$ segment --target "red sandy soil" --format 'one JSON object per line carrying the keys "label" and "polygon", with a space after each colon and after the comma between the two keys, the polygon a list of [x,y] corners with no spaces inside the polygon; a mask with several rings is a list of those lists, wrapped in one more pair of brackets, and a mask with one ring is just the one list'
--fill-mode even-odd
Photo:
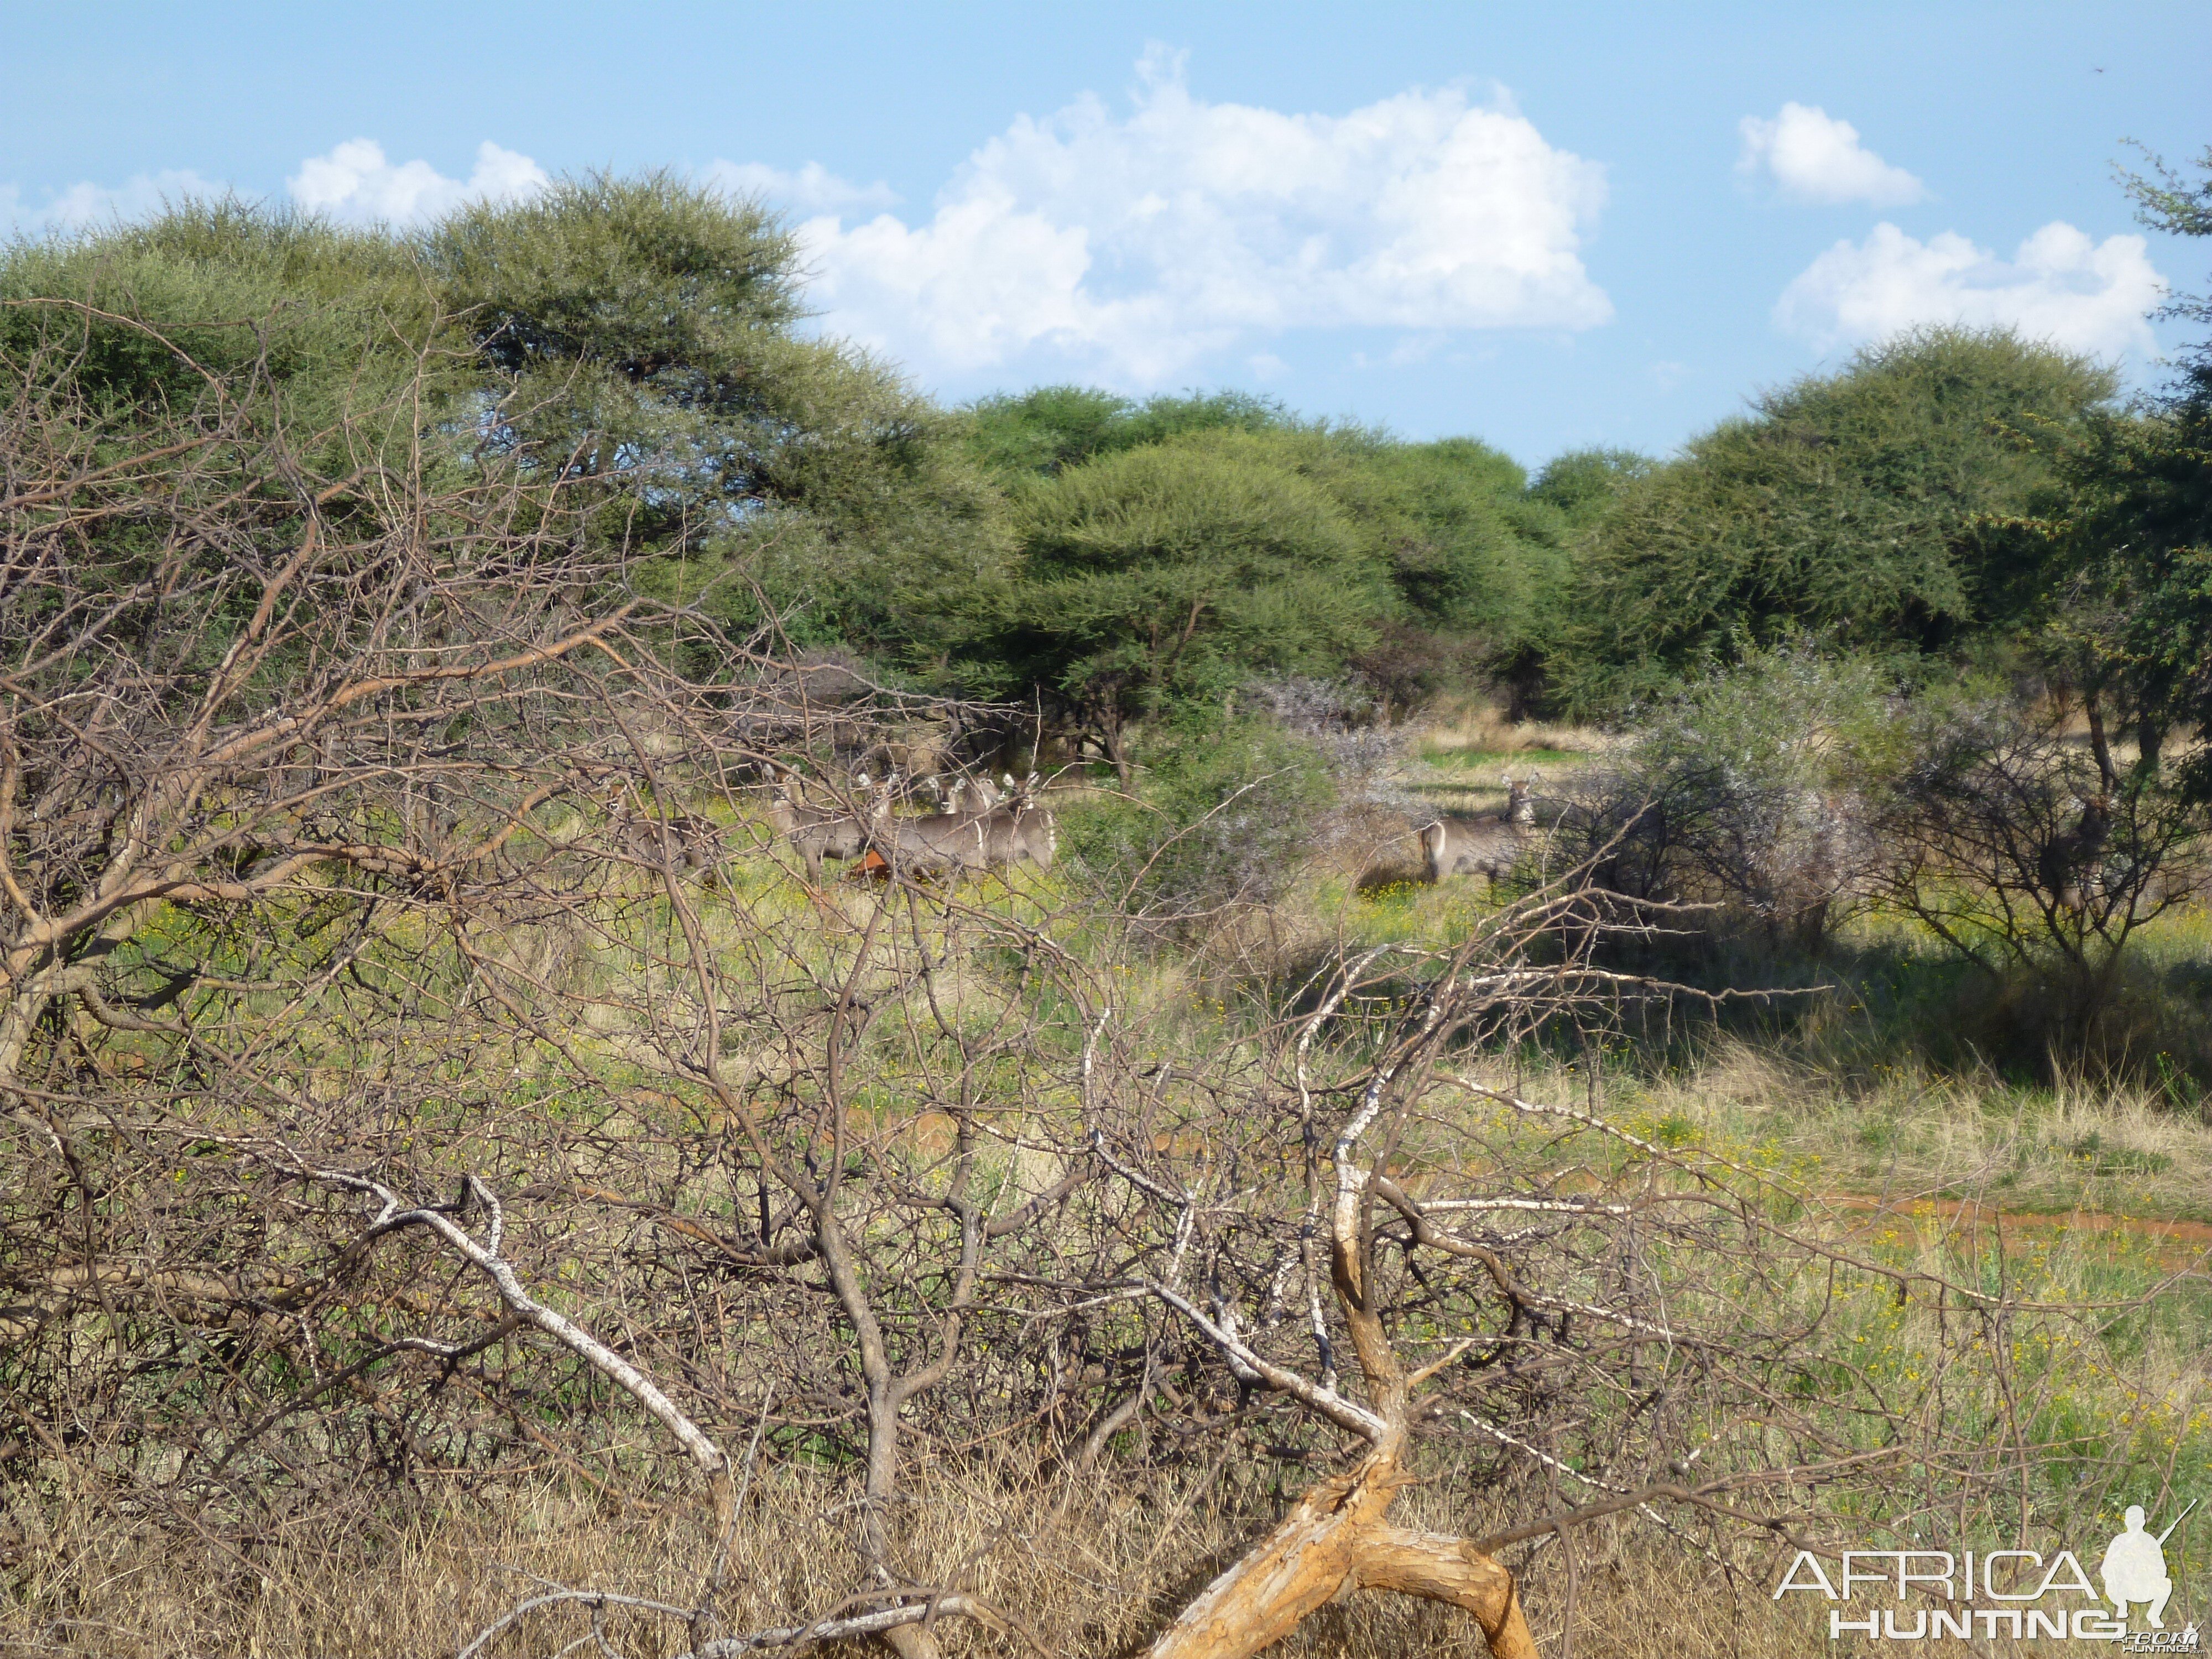
{"label": "red sandy soil", "polygon": [[2156,1242],[2151,1254],[2166,1265],[2177,1267],[2204,1267],[2212,1256],[2212,1222],[2149,1218],[2079,1209],[2057,1212],[2006,1211],[1981,1200],[1914,1196],[1891,1199],[1864,1194],[1825,1194],[1815,1201],[1838,1210],[1868,1212],[1868,1218],[1850,1230],[1863,1234],[1885,1218],[1902,1218],[1924,1229],[1937,1223],[1944,1231],[1995,1234],[2001,1246],[2010,1237],[2058,1233],[2116,1234]]}

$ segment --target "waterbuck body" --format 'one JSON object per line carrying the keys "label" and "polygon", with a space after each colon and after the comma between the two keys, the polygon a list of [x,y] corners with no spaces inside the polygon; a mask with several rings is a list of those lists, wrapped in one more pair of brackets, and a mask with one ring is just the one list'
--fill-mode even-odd
{"label": "waterbuck body", "polygon": [[957,811],[963,799],[994,798],[989,786],[963,782],[952,792],[956,810],[926,817],[879,820],[871,836],[871,845],[895,871],[915,876],[956,876],[1006,868],[1024,861],[1048,869],[1056,853],[1056,825],[1051,813],[1036,804],[1035,776],[1005,804],[980,811]]}
{"label": "waterbuck body", "polygon": [[720,834],[710,820],[678,810],[662,816],[643,813],[617,815],[611,824],[617,843],[624,853],[653,870],[700,871],[711,868],[720,858]]}
{"label": "waterbuck body", "polygon": [[1420,836],[1431,881],[1480,874],[1492,882],[1511,869],[1534,830],[1534,808],[1528,781],[1517,781],[1509,775],[1504,779],[1508,789],[1508,803],[1504,812],[1473,818],[1440,817],[1421,829]]}
{"label": "waterbuck body", "polygon": [[[860,858],[867,848],[869,836],[867,821],[861,813],[811,806],[797,800],[788,782],[780,785],[769,807],[768,818],[774,830],[795,847],[805,862],[810,879],[818,882],[824,859],[848,860]],[[872,816],[886,811],[888,793],[869,810]],[[859,781],[863,792],[872,787],[865,773]]]}
{"label": "waterbuck body", "polygon": [[652,870],[675,872],[708,870],[720,860],[721,831],[711,820],[667,802],[635,794],[627,782],[617,781],[605,796],[608,844],[624,857]]}
{"label": "waterbuck body", "polygon": [[918,818],[888,819],[878,825],[868,843],[894,872],[917,876],[979,872],[986,868],[987,830],[980,817],[955,811]]}
{"label": "waterbuck body", "polygon": [[1057,828],[1054,814],[1036,801],[1033,780],[1011,802],[988,815],[987,863],[994,867],[1003,867],[1026,861],[1049,870],[1057,854]]}
{"label": "waterbuck body", "polygon": [[2109,792],[2103,792],[2079,804],[2079,817],[2070,827],[2052,836],[2037,855],[2038,874],[2042,885],[2059,908],[2078,911],[2087,908],[2100,884],[2098,871],[2111,831],[2111,804]]}

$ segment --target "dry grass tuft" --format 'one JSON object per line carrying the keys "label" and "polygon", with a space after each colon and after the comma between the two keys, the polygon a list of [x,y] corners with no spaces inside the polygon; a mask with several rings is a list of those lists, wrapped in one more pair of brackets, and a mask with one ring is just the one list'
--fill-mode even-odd
{"label": "dry grass tuft", "polygon": [[1421,738],[1423,751],[1440,759],[1470,755],[1491,757],[1540,754],[1589,757],[1604,752],[1612,740],[1595,728],[1562,723],[1512,720],[1501,710],[1488,702],[1477,702],[1439,707],[1424,724]]}

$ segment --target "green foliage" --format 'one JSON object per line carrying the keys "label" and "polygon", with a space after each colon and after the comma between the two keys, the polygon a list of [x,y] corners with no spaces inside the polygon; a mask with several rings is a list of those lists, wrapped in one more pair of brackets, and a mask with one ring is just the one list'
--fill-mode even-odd
{"label": "green foliage", "polygon": [[1510,459],[1469,439],[1407,445],[1364,430],[1305,427],[1251,431],[1212,428],[1115,450],[1018,487],[1013,501],[1023,553],[1018,578],[1002,592],[1002,623],[975,651],[976,669],[1054,694],[1120,758],[1130,723],[1222,695],[1235,685],[1267,674],[1361,675],[1401,704],[1420,694],[1440,664],[1474,672],[1522,648],[1551,626],[1566,572],[1563,522],[1554,509],[1523,499],[1522,472]]}
{"label": "green foliage", "polygon": [[1660,464],[1638,452],[1616,448],[1587,448],[1564,453],[1546,465],[1527,489],[1529,498],[1557,508],[1574,527],[1583,528],[1602,518],[1621,488],[1652,475]]}
{"label": "green foliage", "polygon": [[634,580],[744,628],[776,617],[804,643],[845,642],[926,673],[1001,576],[1007,548],[1003,499],[958,441],[963,428],[883,366],[836,342],[803,337],[797,245],[762,208],[657,173],[628,179],[597,174],[562,180],[531,202],[473,204],[411,238],[224,201],[178,204],[147,222],[11,246],[0,264],[0,350],[55,365],[111,426],[206,402],[216,378],[282,400],[289,428],[309,435],[380,407],[427,362],[426,404],[391,409],[455,463],[491,447],[559,474],[569,498],[598,502],[586,532],[629,558],[659,556]]}
{"label": "green foliage", "polygon": [[[2064,677],[2136,741],[2140,771],[2156,774],[2169,732],[2178,726],[2212,731],[2212,398],[2184,398],[2164,410],[2094,419],[2058,456],[2059,485],[2043,517],[2010,527],[2013,538],[2056,564],[2060,602],[2053,606],[2042,643]],[[2212,769],[2200,748],[2184,763],[2187,783],[2199,799],[2212,799]]]}
{"label": "green foliage", "polygon": [[1819,948],[1860,885],[1867,859],[1856,794],[1869,779],[1885,777],[1902,764],[1888,684],[1868,660],[1826,657],[1802,642],[1749,653],[1742,663],[1712,672],[1656,708],[1605,766],[1572,792],[1560,827],[1579,856],[1604,860],[1609,885],[1641,897],[1723,906],[1722,927],[1747,914],[1771,935]]}
{"label": "green foliage", "polygon": [[765,210],[657,173],[628,180],[600,173],[562,181],[543,195],[521,203],[483,203],[466,207],[432,229],[423,240],[450,303],[462,313],[484,356],[512,375],[546,364],[591,363],[674,402],[726,411],[773,407],[773,390],[748,385],[746,369],[775,356],[801,311],[794,271],[796,243]]}
{"label": "green foliage", "polygon": [[[301,551],[312,515],[321,532],[313,578],[343,587],[388,561],[380,499],[413,464],[418,437],[432,439],[421,477],[441,500],[493,482],[489,468],[462,479],[459,459],[439,440],[466,410],[472,380],[441,331],[435,287],[410,251],[386,237],[224,201],[180,204],[151,221],[13,244],[0,252],[0,415],[13,478],[45,483],[15,497],[20,544],[46,549],[9,597],[16,621],[68,628],[71,615],[100,614],[100,644],[180,687],[223,660],[253,616],[260,579]],[[313,650],[277,644],[237,690],[252,702],[322,670]],[[19,744],[38,740],[41,700],[55,690],[19,678],[13,732]],[[74,652],[51,664],[68,684],[100,670]],[[427,543],[448,528],[440,511],[425,508],[412,533]],[[102,479],[119,492],[98,501]]]}
{"label": "green foliage", "polygon": [[[2164,405],[2139,415],[2097,419],[2060,454],[2060,499],[2028,532],[2056,550],[2069,578],[2065,604],[2052,618],[2052,645],[2088,691],[2109,696],[2137,738],[2142,771],[2156,773],[2166,734],[2177,726],[2212,733],[2212,343],[2199,342]],[[2212,149],[2197,161],[2203,177],[2192,184],[2151,158],[2156,180],[2123,175],[2146,223],[2172,234],[2212,237]],[[2212,801],[2212,756],[2201,742],[2183,765],[2184,792],[2197,801]],[[2174,314],[2212,321],[2212,298],[2179,298],[2168,307]]]}
{"label": "green foliage", "polygon": [[1873,791],[1879,859],[1874,878],[1882,899],[2033,1012],[2037,1039],[2053,1056],[2075,1066],[2134,1070],[2143,1064],[2132,1030],[2110,1019],[2129,978],[2134,936],[2166,913],[2191,904],[2207,881],[2204,814],[2153,772],[2118,779],[2106,757],[2069,739],[2063,715],[2045,701],[1965,684],[1936,689],[1906,703],[1896,721],[1899,760]]}
{"label": "green foliage", "polygon": [[1335,491],[1356,512],[1378,556],[1387,560],[1394,587],[1410,615],[1438,635],[1474,636],[1490,654],[1505,654],[1546,630],[1567,573],[1564,526],[1555,511],[1522,498],[1523,474],[1509,458],[1470,438],[1418,444],[1372,442],[1334,467]]}
{"label": "green foliage", "polygon": [[2054,438],[2111,404],[2115,377],[2088,360],[1996,331],[1925,330],[1863,351],[1838,375],[1808,379],[1759,400],[1753,417],[1728,422],[1692,442],[1685,458],[1625,487],[1582,549],[1573,626],[1554,662],[1564,702],[1584,714],[1613,708],[1709,662],[1808,629],[1838,646],[1890,658],[1902,672],[1990,641],[2018,637],[2034,616],[2045,573],[2021,567],[2013,539],[1984,533],[1989,522],[2028,511],[2050,477]]}
{"label": "green foliage", "polygon": [[1318,748],[1265,719],[1243,718],[1215,726],[1186,725],[1163,734],[1150,751],[1139,793],[1086,802],[1062,814],[1062,843],[1086,879],[1164,938],[1185,939],[1204,932],[1209,921],[1231,907],[1273,902],[1297,880],[1336,792],[1328,759]]}
{"label": "green foliage", "polygon": [[1895,734],[1893,686],[1868,659],[1827,655],[1801,641],[1749,652],[1743,661],[1693,681],[1651,714],[1628,745],[1626,754],[1656,777],[1697,772],[1726,773],[1763,791],[1840,790],[1896,761],[1901,744]]}
{"label": "green foliage", "polygon": [[[2212,579],[2205,563],[2212,369],[2165,411],[2122,418],[2104,370],[2007,334],[1929,331],[1863,353],[1841,372],[1776,392],[1665,466],[1625,450],[1559,455],[1531,483],[1508,457],[1469,438],[1409,444],[1374,430],[1297,419],[1272,400],[1229,391],[1137,398],[1075,386],[1043,386],[946,413],[864,353],[803,332],[803,276],[788,228],[762,207],[661,174],[567,178],[530,202],[471,205],[416,235],[356,229],[228,201],[179,204],[153,219],[0,250],[0,351],[68,382],[94,437],[229,396],[281,401],[290,429],[350,446],[365,409],[454,469],[502,451],[584,505],[583,535],[625,564],[630,583],[729,626],[866,658],[872,672],[955,691],[1051,702],[1125,763],[1133,730],[1277,673],[1358,680],[1393,708],[1486,678],[1582,714],[1616,713],[1702,672],[1804,635],[1879,659],[1897,680],[2033,647],[2111,700],[2147,744],[2212,710]],[[2157,222],[2188,230],[2201,220],[2200,195],[2163,173],[2135,193]]]}
{"label": "green foliage", "polygon": [[0,352],[87,403],[112,439],[179,412],[214,410],[218,399],[264,398],[281,393],[295,441],[309,441],[337,424],[343,412],[374,406],[416,374],[420,356],[429,352],[428,394],[458,395],[467,378],[433,349],[439,339],[440,302],[434,281],[407,246],[378,232],[350,230],[286,211],[271,212],[228,199],[179,204],[146,223],[108,226],[41,240],[21,240],[0,251]]}
{"label": "green foliage", "polygon": [[1113,453],[1027,488],[1018,501],[1024,553],[1022,579],[1010,592],[1003,630],[994,643],[1002,671],[1048,688],[1084,714],[1119,760],[1128,722],[1176,704],[1214,696],[1259,672],[1329,672],[1370,639],[1390,595],[1351,517],[1329,493],[1271,453],[1263,440],[1242,434],[1213,434]]}
{"label": "green foliage", "polygon": [[1054,475],[1095,458],[1164,441],[1188,433],[1226,429],[1255,432],[1296,429],[1300,424],[1275,401],[1235,391],[1156,396],[1140,402],[1097,388],[1058,385],[983,398],[969,407],[967,441],[970,453],[994,475],[1010,483],[1030,477]]}
{"label": "green foliage", "polygon": [[[2120,179],[2130,198],[2136,203],[2138,219],[2151,228],[2170,234],[2198,237],[2212,236],[2212,145],[2208,145],[2193,163],[2201,176],[2193,182],[2166,166],[2160,157],[2145,151],[2153,178],[2121,170]],[[2212,322],[2212,295],[2179,295],[2169,302],[2170,313]],[[2199,373],[2203,372],[2205,346],[2199,345]]]}
{"label": "green foliage", "polygon": [[427,234],[426,255],[498,388],[503,432],[574,471],[611,485],[604,530],[682,556],[664,582],[740,623],[776,614],[804,641],[840,641],[924,665],[941,650],[949,617],[992,580],[1004,548],[996,495],[957,445],[957,425],[890,370],[834,340],[802,337],[797,246],[781,223],[759,206],[658,173],[628,179],[599,174],[563,180],[530,202],[468,207]]}

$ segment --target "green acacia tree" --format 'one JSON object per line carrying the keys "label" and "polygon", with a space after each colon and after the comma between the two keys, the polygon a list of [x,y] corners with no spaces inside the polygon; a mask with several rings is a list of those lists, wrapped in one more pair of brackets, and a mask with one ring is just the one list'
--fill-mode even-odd
{"label": "green acacia tree", "polygon": [[1583,528],[1601,520],[1620,488],[1650,476],[1659,466],[1656,459],[1639,452],[1619,448],[1593,447],[1567,451],[1547,463],[1526,489],[1529,498],[1557,508],[1576,528]]}
{"label": "green acacia tree", "polygon": [[[2183,396],[2166,409],[2106,417],[2092,424],[2059,458],[2060,480],[2042,514],[2004,527],[2009,541],[2057,568],[2042,646],[2059,682],[2075,689],[2087,713],[2093,744],[2107,776],[2120,775],[2111,744],[2124,734],[2136,744],[2132,772],[2142,781],[2157,776],[2175,728],[2212,726],[2212,409],[2201,398]],[[2212,799],[2212,770],[2193,756],[2187,767],[2191,788],[2201,797]]]}
{"label": "green acacia tree", "polygon": [[[2044,514],[2021,527],[2021,537],[2050,550],[2060,569],[2048,639],[2058,661],[2082,684],[2100,756],[2105,757],[2103,704],[2137,742],[2134,787],[2147,787],[2157,781],[2168,736],[2177,729],[2212,733],[2212,342],[2199,342],[2183,356],[2178,378],[2164,398],[2144,409],[2094,418],[2058,455],[2059,487]],[[2196,163],[2202,176],[2193,182],[2150,157],[2151,175],[2122,174],[2145,224],[2177,235],[2212,236],[2212,147]],[[2195,803],[2212,802],[2212,758],[2200,744],[2184,763],[2178,786]],[[2169,303],[2167,314],[2212,323],[2212,296],[2184,295]]]}
{"label": "green acacia tree", "polygon": [[1562,606],[1570,574],[1571,522],[1555,506],[1528,491],[1525,472],[1510,457],[1473,438],[1449,438],[1426,443],[1378,443],[1343,489],[1388,567],[1401,605],[1398,618],[1386,625],[1384,643],[1359,663],[1364,674],[1383,694],[1409,703],[1471,681],[1492,680],[1506,686],[1516,704],[1528,704],[1538,693],[1541,661],[1564,622]]}
{"label": "green acacia tree", "polygon": [[427,232],[423,254],[497,393],[498,431],[607,481],[605,533],[643,538],[668,550],[664,579],[681,593],[744,622],[772,611],[800,641],[849,643],[919,673],[939,662],[967,611],[999,577],[1008,547],[1001,496],[960,445],[960,425],[886,366],[835,338],[806,335],[799,247],[781,222],[760,205],[659,173],[627,179],[597,173],[562,180],[528,202],[477,204]]}
{"label": "green acacia tree", "polygon": [[361,410],[415,424],[434,466],[502,449],[562,471],[571,501],[596,500],[583,533],[623,549],[633,580],[743,623],[775,615],[803,642],[848,642],[918,675],[930,672],[1002,571],[1010,548],[1003,495],[961,445],[961,425],[884,365],[839,341],[807,335],[797,245],[780,222],[757,204],[662,175],[591,175],[560,180],[529,202],[477,204],[416,233],[356,228],[231,201],[179,204],[143,224],[112,226],[0,250],[0,344],[24,359],[64,363],[118,435],[210,398],[277,394],[300,437],[356,428]]}
{"label": "green acacia tree", "polygon": [[2021,565],[2016,546],[1985,533],[1990,522],[2031,512],[2052,476],[2052,454],[2066,435],[2111,404],[2118,386],[2112,373],[2089,360],[1997,331],[1921,330],[1861,352],[1837,375],[1808,379],[1759,400],[1751,417],[1727,422],[1692,442],[1683,458],[1623,487],[1580,547],[1571,625],[1554,659],[1565,702],[1582,713],[1599,712],[1661,690],[1698,667],[1807,632],[1887,659],[1909,675],[1919,662],[2030,630],[2047,586],[2048,569]]}
{"label": "green acacia tree", "polygon": [[[434,427],[453,416],[479,378],[444,327],[438,286],[405,244],[388,235],[225,199],[178,203],[152,219],[0,246],[0,349],[33,374],[67,379],[70,395],[97,419],[99,440],[120,454],[145,430],[171,431],[177,417],[216,420],[243,405],[264,408],[281,395],[293,441],[318,463],[339,460],[323,447],[349,417],[374,408]],[[411,393],[403,410],[392,396],[404,385]]]}
{"label": "green acacia tree", "polygon": [[1338,672],[1347,658],[1368,643],[1394,602],[1386,573],[1344,506],[1251,435],[1225,432],[1114,453],[1024,488],[1017,500],[1023,551],[1019,576],[1005,592],[999,624],[979,653],[975,672],[1011,690],[1032,684],[1053,694],[1128,778],[1133,724],[1172,706],[1220,696],[1257,672]]}
{"label": "green acacia tree", "polygon": [[1234,390],[1158,395],[1139,400],[1098,388],[1061,383],[981,398],[967,410],[966,447],[978,461],[1007,483],[1053,475],[1103,455],[1164,442],[1188,434],[1222,429],[1254,432],[1297,430],[1304,425],[1275,401]]}
{"label": "green acacia tree", "polygon": [[[975,405],[969,441],[1012,483],[1024,550],[1020,575],[1002,596],[1001,623],[975,649],[977,665],[1016,691],[1034,685],[1056,695],[1109,750],[1131,720],[1214,696],[1239,678],[1282,670],[1362,678],[1384,704],[1403,708],[1455,678],[1480,678],[1528,655],[1555,625],[1567,570],[1565,515],[1527,492],[1525,475],[1510,458],[1470,438],[1411,444],[1371,428],[1294,421],[1238,393],[1198,394],[1136,403],[1107,393],[1058,386]],[[1252,597],[1226,608],[1208,599],[1188,645],[1154,653],[1152,598],[1133,605],[1125,635],[1103,615],[1085,613],[1071,632],[1068,515],[1080,519],[1086,547],[1109,521],[1151,544],[1179,550],[1147,580],[1170,568],[1210,592],[1255,584]],[[1341,572],[1297,601],[1304,618],[1255,630],[1249,619],[1281,593],[1275,576],[1256,576],[1239,562],[1249,543],[1222,520],[1201,536],[1187,519],[1170,537],[1156,535],[1158,519],[1188,509],[1200,519],[1243,510],[1220,506],[1222,479],[1241,474],[1269,501],[1296,495],[1316,525],[1325,523]],[[1107,591],[1091,568],[1081,586],[1094,599]],[[1154,672],[1154,656],[1175,656],[1173,672]],[[1136,580],[1122,568],[1115,582],[1126,589]]]}

